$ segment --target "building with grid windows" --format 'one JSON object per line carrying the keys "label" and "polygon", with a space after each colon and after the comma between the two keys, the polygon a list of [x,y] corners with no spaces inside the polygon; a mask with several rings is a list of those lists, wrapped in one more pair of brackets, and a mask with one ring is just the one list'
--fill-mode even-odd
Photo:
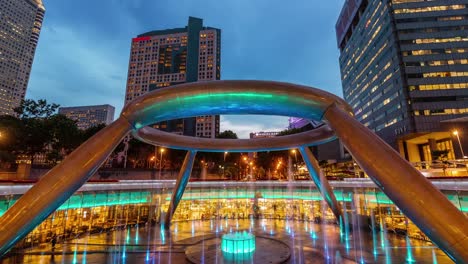
{"label": "building with grid windows", "polygon": [[113,122],[115,109],[113,106],[106,104],[104,105],[83,106],[69,107],[60,107],[58,111],[59,113],[64,115],[73,120],[77,121],[78,128],[84,130],[91,127],[101,124],[107,125]]}
{"label": "building with grid windows", "polygon": [[259,132],[252,132],[249,134],[249,138],[251,139],[262,138],[270,138],[275,137],[281,132],[277,131],[263,131]]}
{"label": "building with grid windows", "polygon": [[35,52],[39,37],[45,10],[44,6],[41,0],[2,0],[0,3],[0,115],[8,114],[13,115],[13,108],[18,107],[25,96]]}
{"label": "building with grid windows", "polygon": [[442,158],[455,159],[455,155],[450,128],[441,125],[441,121],[468,116],[468,0],[436,0],[432,1],[412,0],[346,0],[336,25],[336,31],[340,56],[340,64],[344,98],[354,109],[357,119],[374,131],[385,141],[399,150],[401,154],[411,161],[429,161]]}
{"label": "building with grid windows", "polygon": [[[221,33],[220,29],[203,26],[203,19],[189,17],[187,26],[183,28],[150,31],[139,35],[132,40],[127,82],[125,104],[139,96],[153,90],[188,82],[220,80],[220,63]],[[169,132],[191,136],[215,138],[219,133],[219,115],[214,116],[203,116],[181,119],[164,121],[155,125],[156,128]]]}

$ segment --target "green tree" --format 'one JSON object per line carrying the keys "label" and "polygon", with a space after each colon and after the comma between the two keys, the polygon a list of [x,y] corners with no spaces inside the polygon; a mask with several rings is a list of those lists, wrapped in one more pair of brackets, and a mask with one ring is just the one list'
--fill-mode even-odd
{"label": "green tree", "polygon": [[1,167],[6,168],[11,167],[11,165],[15,163],[16,157],[16,148],[22,144],[23,133],[24,129],[21,120],[13,116],[6,115],[2,115],[0,118],[0,163]]}
{"label": "green tree", "polygon": [[238,139],[238,137],[236,133],[230,130],[226,130],[218,134],[217,138],[226,139]]}
{"label": "green tree", "polygon": [[38,118],[26,118],[22,120],[24,127],[22,144],[17,146],[16,150],[18,154],[23,155],[29,156],[32,163],[34,160],[34,156],[39,153],[43,153],[46,148],[52,141],[52,132],[48,123],[46,119]]}
{"label": "green tree", "polygon": [[7,152],[14,152],[18,146],[22,144],[23,132],[25,131],[23,122],[18,118],[13,116],[7,115],[2,115],[0,118],[0,150]]}
{"label": "green tree", "polygon": [[287,129],[279,132],[277,135],[278,136],[282,136],[295,134],[303,132],[303,130],[299,128],[290,128],[292,129]]}
{"label": "green tree", "polygon": [[26,155],[30,157],[32,162],[35,154],[43,152],[53,141],[53,130],[49,121],[49,119],[56,111],[59,106],[58,104],[48,104],[46,100],[42,99],[37,101],[30,99],[26,99],[21,102],[20,106],[14,109],[21,122],[21,126],[16,128],[15,133],[21,136],[21,144],[16,145],[13,151],[16,155]]}
{"label": "green tree", "polygon": [[55,164],[59,161],[63,159],[63,157],[70,153],[82,143],[81,137],[81,133],[76,124],[76,121],[70,119],[64,115],[58,114],[59,115],[54,115],[48,118],[41,119],[46,125],[50,133],[46,148],[41,151],[47,154],[47,159],[51,164]]}
{"label": "green tree", "polygon": [[[132,163],[132,167],[135,168],[144,168],[149,162],[151,158],[151,157],[155,155],[154,151],[155,147],[146,143],[140,141],[136,139],[132,138],[129,143],[129,147],[127,153],[127,160]],[[156,156],[153,160],[152,162],[156,162],[156,160],[160,157]]]}
{"label": "green tree", "polygon": [[239,171],[239,170],[238,166],[230,163],[225,165],[225,169],[224,173],[225,177],[230,179],[233,180],[237,177],[238,177]]}
{"label": "green tree", "polygon": [[77,126],[76,121],[70,119],[63,115],[60,114],[49,117],[46,121],[51,133],[51,148],[62,151],[66,154],[70,153],[72,151],[82,143],[81,134]]}
{"label": "green tree", "polygon": [[88,128],[82,131],[81,132],[81,142],[84,142],[93,136],[106,126],[106,125],[102,123]]}
{"label": "green tree", "polygon": [[7,151],[14,156],[23,155],[27,156],[33,161],[35,155],[39,153],[43,153],[54,163],[60,160],[79,145],[81,136],[75,122],[63,115],[59,115],[55,114],[59,104],[49,104],[43,99],[36,101],[28,99],[22,101],[20,106],[14,109],[18,117],[8,116],[4,116],[0,118],[0,126],[5,132],[5,137],[1,145],[3,150]]}
{"label": "green tree", "polygon": [[39,99],[37,102],[31,99],[21,100],[20,106],[13,109],[20,119],[29,118],[47,118],[54,114],[60,105],[53,103],[49,105],[45,99]]}

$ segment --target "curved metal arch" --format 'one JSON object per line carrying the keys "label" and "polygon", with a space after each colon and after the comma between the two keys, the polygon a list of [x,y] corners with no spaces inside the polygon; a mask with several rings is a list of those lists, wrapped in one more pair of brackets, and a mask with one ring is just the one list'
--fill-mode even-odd
{"label": "curved metal arch", "polygon": [[314,120],[322,120],[327,108],[333,104],[337,104],[341,108],[347,112],[352,113],[352,108],[342,99],[330,93],[311,87],[286,83],[267,81],[211,81],[207,82],[187,83],[160,89],[139,97],[133,101],[123,109],[121,116],[127,119],[133,126],[137,130],[160,121],[204,115],[229,114],[252,114],[286,116],[294,116]]}
{"label": "curved metal arch", "polygon": [[84,143],[59,164],[50,171],[15,203],[0,219],[0,255],[4,253],[32,230],[64,202],[95,172],[124,136],[132,130],[138,130],[149,124],[164,120],[192,116],[218,114],[262,114],[295,116],[318,120],[326,119],[330,125],[357,162],[391,200],[433,241],[455,261],[461,263],[468,262],[468,233],[468,220],[457,208],[418,171],[382,140],[352,117],[350,106],[336,96],[314,88],[284,83],[260,81],[215,81],[213,82],[184,84],[155,91],[141,96],[127,106],[117,120]]}
{"label": "curved metal arch", "polygon": [[319,145],[330,141],[336,139],[334,132],[327,124],[318,128],[304,132],[296,134],[270,138],[244,139],[212,139],[177,135],[169,133],[149,127],[145,127],[138,130],[133,131],[133,136],[138,139],[149,144],[158,145],[174,149],[189,150],[193,150],[211,152],[255,152],[279,150],[284,150],[306,146]]}

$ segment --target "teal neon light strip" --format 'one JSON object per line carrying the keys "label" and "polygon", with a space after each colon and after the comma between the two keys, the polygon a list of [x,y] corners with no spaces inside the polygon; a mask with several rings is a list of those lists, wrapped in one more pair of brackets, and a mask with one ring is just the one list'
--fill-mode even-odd
{"label": "teal neon light strip", "polygon": [[[217,98],[220,97],[243,97],[264,98],[271,98],[275,97],[282,100],[287,99],[287,96],[280,96],[271,94],[253,93],[248,93],[244,92],[242,93],[218,93],[202,94],[191,96],[189,96],[183,97],[183,100],[196,100],[205,99],[213,97]],[[174,100],[169,100],[169,102],[170,102]]]}
{"label": "teal neon light strip", "polygon": [[[301,189],[290,191],[279,189],[260,189],[229,191],[223,191],[215,192],[209,189],[200,189],[196,190],[187,190],[181,200],[202,200],[225,199],[254,199],[256,193],[262,193],[260,198],[267,199],[280,199],[312,201],[321,201],[322,197],[317,190]],[[69,200],[56,210],[63,210],[104,206],[136,204],[149,203],[151,194],[149,191],[137,191],[135,192],[105,193],[85,193],[73,195]],[[367,203],[375,203],[389,205],[393,205],[393,202],[380,192],[366,192],[362,194],[365,198]],[[464,213],[468,213],[468,205],[463,200],[461,205],[457,196],[452,194],[446,194],[447,198]],[[344,192],[341,190],[334,191],[338,201],[350,202],[352,201],[350,193]],[[9,207],[15,203],[17,199],[13,199],[8,201],[0,201],[0,217],[4,214]],[[163,194],[166,196],[165,200],[170,201],[170,192]]]}
{"label": "teal neon light strip", "polygon": [[149,199],[143,198],[139,199],[131,199],[119,201],[100,202],[94,203],[96,202],[88,203],[66,203],[57,209],[59,210],[66,210],[71,209],[86,208],[103,206],[122,205],[132,204],[147,203]]}

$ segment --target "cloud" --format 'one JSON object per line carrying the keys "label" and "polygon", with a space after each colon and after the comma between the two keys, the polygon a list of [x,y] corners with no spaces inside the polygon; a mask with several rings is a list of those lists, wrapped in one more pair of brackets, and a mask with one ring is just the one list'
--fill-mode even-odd
{"label": "cloud", "polygon": [[[316,1],[294,1],[286,5],[281,0],[235,1],[209,0],[160,0],[156,1],[134,0],[103,0],[99,1],[84,0],[80,1],[46,1],[46,13],[27,94],[28,98],[44,98],[62,105],[83,105],[108,103],[116,106],[116,114],[120,111],[124,101],[131,38],[137,35],[151,30],[182,27],[186,26],[188,15],[203,18],[206,25],[222,29],[222,46],[221,63],[222,79],[256,79],[284,81],[318,87],[341,95],[341,86],[334,26],[344,0]],[[250,117],[250,123],[244,123],[245,116],[241,119],[230,116],[223,119],[224,129],[234,128],[243,137],[247,137],[250,132],[265,130],[283,130],[287,125],[287,118],[263,117]]]}
{"label": "cloud", "polygon": [[120,54],[112,47],[113,43],[101,43],[87,40],[90,37],[65,26],[43,27],[39,51],[33,64],[33,72],[39,74],[32,74],[28,90],[28,97],[42,98],[46,95],[56,102],[64,106],[108,103],[112,100],[118,110],[122,106],[124,95],[128,60],[122,60]]}

